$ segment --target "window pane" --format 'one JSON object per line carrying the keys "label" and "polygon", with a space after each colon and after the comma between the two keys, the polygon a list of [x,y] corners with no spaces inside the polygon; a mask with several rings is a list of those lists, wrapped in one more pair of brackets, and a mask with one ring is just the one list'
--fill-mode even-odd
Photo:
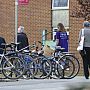
{"label": "window pane", "polygon": [[56,28],[58,23],[63,23],[65,27],[68,27],[69,25],[69,10],[58,10],[60,11],[57,10],[55,11],[53,11],[52,14],[52,25],[55,29]]}
{"label": "window pane", "polygon": [[68,0],[54,0],[54,7],[67,7],[68,5]]}

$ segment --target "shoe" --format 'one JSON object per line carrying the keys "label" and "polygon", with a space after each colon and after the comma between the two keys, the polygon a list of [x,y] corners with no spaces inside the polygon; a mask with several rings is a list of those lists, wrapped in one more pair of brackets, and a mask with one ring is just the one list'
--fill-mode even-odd
{"label": "shoe", "polygon": [[84,77],[87,79],[89,79],[89,77]]}
{"label": "shoe", "polygon": [[89,67],[90,69],[90,64]]}
{"label": "shoe", "polygon": [[27,78],[24,74],[23,77],[25,80]]}
{"label": "shoe", "polygon": [[71,69],[67,68],[65,70],[69,71]]}
{"label": "shoe", "polygon": [[70,70],[69,66],[68,65],[64,65],[64,69],[66,70]]}

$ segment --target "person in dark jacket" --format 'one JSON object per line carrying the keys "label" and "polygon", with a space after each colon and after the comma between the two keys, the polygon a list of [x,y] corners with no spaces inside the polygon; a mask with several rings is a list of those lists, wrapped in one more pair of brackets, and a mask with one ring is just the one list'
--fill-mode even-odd
{"label": "person in dark jacket", "polygon": [[0,37],[0,54],[4,53],[3,52],[4,47],[5,48],[2,44],[2,43],[6,44],[5,39],[2,37]]}
{"label": "person in dark jacket", "polygon": [[[17,42],[19,42],[20,43],[17,48],[17,50],[19,50],[23,48],[24,48],[29,45],[28,38],[26,34],[24,32],[24,27],[23,26],[19,26],[18,31],[17,38]],[[26,49],[29,50],[29,47]]]}

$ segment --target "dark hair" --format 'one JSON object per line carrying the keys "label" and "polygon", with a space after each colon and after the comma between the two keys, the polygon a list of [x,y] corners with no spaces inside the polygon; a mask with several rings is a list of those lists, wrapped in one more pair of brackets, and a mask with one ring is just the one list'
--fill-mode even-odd
{"label": "dark hair", "polygon": [[60,27],[61,31],[65,31],[64,25],[62,23],[58,23],[57,27]]}

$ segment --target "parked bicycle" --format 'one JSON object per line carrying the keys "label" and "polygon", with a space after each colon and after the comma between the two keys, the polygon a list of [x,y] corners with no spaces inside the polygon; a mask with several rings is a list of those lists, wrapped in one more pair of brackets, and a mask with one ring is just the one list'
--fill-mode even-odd
{"label": "parked bicycle", "polygon": [[[47,59],[50,60],[51,60],[52,64],[54,64],[52,68],[52,73],[53,71],[55,75],[59,78],[70,78],[68,79],[73,78],[79,73],[80,65],[78,59],[76,58],[74,54],[67,52],[63,52],[64,50],[64,48],[56,48],[54,54]],[[59,56],[54,56],[57,54]],[[40,42],[38,42],[42,44],[41,45],[43,44]]]}
{"label": "parked bicycle", "polygon": [[6,48],[11,45],[6,44],[3,44],[1,45],[5,46],[5,48],[3,54],[0,54],[0,58],[1,62],[0,65],[1,63],[1,69],[4,76],[9,79],[20,79],[18,78],[22,77],[23,74],[25,70],[24,62],[17,56],[17,53],[13,52],[6,52]]}
{"label": "parked bicycle", "polygon": [[11,51],[12,51],[17,54],[17,58],[18,57],[24,62],[25,70],[23,74],[23,77],[21,78],[27,78],[28,79],[33,78],[35,73],[36,73],[36,64],[34,60],[33,59],[30,54],[32,52],[26,49],[29,47],[32,48],[36,45],[31,45],[33,46],[30,45],[26,47],[19,50],[16,50],[16,48],[18,44],[12,43],[11,44]]}

